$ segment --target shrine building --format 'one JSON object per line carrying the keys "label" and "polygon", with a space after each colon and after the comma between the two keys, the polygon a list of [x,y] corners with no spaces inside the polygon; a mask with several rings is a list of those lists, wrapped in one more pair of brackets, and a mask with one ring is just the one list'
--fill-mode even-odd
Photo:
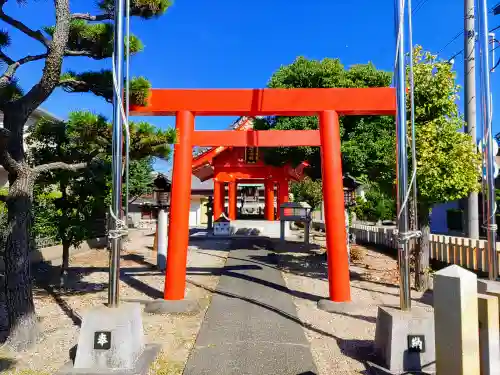
{"label": "shrine building", "polygon": [[[263,213],[264,219],[270,221],[279,220],[279,207],[281,203],[288,202],[290,181],[300,181],[304,176],[304,169],[308,163],[303,163],[296,168],[286,165],[278,167],[265,164],[262,152],[256,147],[232,147],[221,146],[204,149],[193,158],[192,173],[202,182],[213,179],[213,210],[214,220],[218,219],[224,211],[230,220],[236,220],[254,215],[245,215],[243,207],[250,205],[256,201],[259,202],[259,186],[264,186],[264,204]],[[253,129],[253,119],[249,117],[242,117],[231,127],[235,131],[245,131]],[[226,193],[227,197],[227,212],[225,212]]]}

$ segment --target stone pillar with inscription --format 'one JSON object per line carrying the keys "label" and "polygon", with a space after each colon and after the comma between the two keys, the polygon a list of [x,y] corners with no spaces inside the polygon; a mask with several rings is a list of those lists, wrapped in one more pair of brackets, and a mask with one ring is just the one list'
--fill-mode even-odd
{"label": "stone pillar with inscription", "polygon": [[435,273],[434,278],[434,294],[433,298],[434,304],[435,328],[436,360],[436,370],[439,375],[480,375],[478,302],[477,285],[477,275],[457,265],[451,265]]}

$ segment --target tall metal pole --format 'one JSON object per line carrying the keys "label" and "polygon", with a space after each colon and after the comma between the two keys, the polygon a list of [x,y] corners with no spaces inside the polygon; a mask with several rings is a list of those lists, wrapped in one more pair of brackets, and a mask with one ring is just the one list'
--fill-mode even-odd
{"label": "tall metal pole", "polygon": [[119,284],[121,241],[120,237],[116,233],[120,226],[118,220],[121,216],[120,212],[121,208],[122,190],[122,152],[123,132],[120,101],[122,100],[123,84],[123,59],[124,41],[123,28],[124,0],[115,0],[114,35],[114,67],[116,76],[117,88],[114,93],[113,100],[113,116],[112,139],[112,211],[115,216],[112,223],[112,229],[116,234],[112,237],[110,260],[108,303],[109,307],[116,307],[119,302]]}
{"label": "tall metal pole", "polygon": [[[414,86],[413,45],[413,35],[412,12],[412,5],[411,0],[408,0],[408,35],[410,50],[409,70],[410,80],[410,85],[411,125],[411,131],[412,137],[411,141],[412,159],[412,168],[413,174],[416,174],[417,164],[416,155],[416,139],[415,116]],[[413,214],[413,226],[411,229],[415,231],[418,229],[418,226],[417,185],[416,175],[414,179],[412,175]]]}
{"label": "tall metal pole", "polygon": [[[130,87],[130,0],[126,0],[126,67],[126,72],[125,103],[125,107],[127,123],[129,121]],[[130,150],[130,140],[128,135],[125,140],[125,190],[126,188],[125,197],[125,222],[128,227],[129,202],[129,172],[130,162],[129,158]]]}
{"label": "tall metal pole", "polygon": [[[465,96],[466,100],[465,109],[465,123],[466,121],[465,131],[471,135],[473,143],[477,145],[476,124],[476,80],[475,57],[475,41],[476,37],[475,26],[475,7],[474,0],[464,0],[464,56]],[[479,204],[477,192],[472,192],[467,199],[467,204],[465,208],[465,216],[466,220],[467,236],[475,239],[479,238]]]}
{"label": "tall metal pole", "polygon": [[489,45],[488,18],[488,9],[486,0],[480,0],[480,32],[482,76],[482,94],[484,98],[483,117],[485,131],[486,153],[486,191],[484,192],[487,199],[487,222],[486,220],[487,233],[488,274],[490,280],[495,280],[498,276],[498,264],[496,248],[496,230],[495,213],[496,209],[494,176],[495,156],[493,152],[492,119],[492,110],[490,80]]}
{"label": "tall metal pole", "polygon": [[407,143],[406,104],[405,75],[404,36],[404,7],[403,0],[396,0],[396,16],[395,20],[396,32],[396,36],[399,41],[397,50],[396,67],[396,89],[397,111],[396,118],[398,158],[398,221],[397,223],[399,236],[398,243],[398,254],[400,277],[400,306],[402,310],[409,310],[411,307],[409,271],[409,251],[408,234],[409,230],[408,209],[408,166]]}

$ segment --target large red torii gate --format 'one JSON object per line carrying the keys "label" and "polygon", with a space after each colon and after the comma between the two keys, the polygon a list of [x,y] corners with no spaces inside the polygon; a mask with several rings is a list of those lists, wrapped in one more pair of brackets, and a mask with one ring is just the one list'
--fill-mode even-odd
{"label": "large red torii gate", "polygon": [[[152,89],[147,106],[131,106],[131,114],[141,116],[176,116],[177,142],[174,147],[174,154],[167,264],[164,296],[165,300],[180,300],[184,298],[186,281],[187,251],[189,239],[189,217],[192,158],[192,147],[247,146],[269,147],[290,146],[321,146],[322,174],[326,232],[328,275],[330,300],[337,302],[350,302],[350,279],[345,227],[344,201],[340,146],[339,115],[396,115],[395,89],[391,88],[341,88],[319,89]],[[195,116],[265,116],[269,115],[290,116],[308,116],[317,115],[319,119],[319,130],[221,131],[198,131],[194,129]]]}

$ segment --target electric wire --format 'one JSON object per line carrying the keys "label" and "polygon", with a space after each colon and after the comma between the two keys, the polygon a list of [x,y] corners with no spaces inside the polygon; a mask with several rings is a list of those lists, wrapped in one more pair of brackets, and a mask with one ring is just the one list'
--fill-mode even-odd
{"label": "electric wire", "polygon": [[422,8],[429,0],[421,0],[415,7],[413,11],[413,13],[410,8],[409,11],[410,13],[411,11],[414,15],[415,14],[421,10]]}
{"label": "electric wire", "polygon": [[448,43],[437,52],[438,56],[444,50],[451,44],[461,36],[462,36],[464,32],[462,31],[461,31],[455,35]]}

